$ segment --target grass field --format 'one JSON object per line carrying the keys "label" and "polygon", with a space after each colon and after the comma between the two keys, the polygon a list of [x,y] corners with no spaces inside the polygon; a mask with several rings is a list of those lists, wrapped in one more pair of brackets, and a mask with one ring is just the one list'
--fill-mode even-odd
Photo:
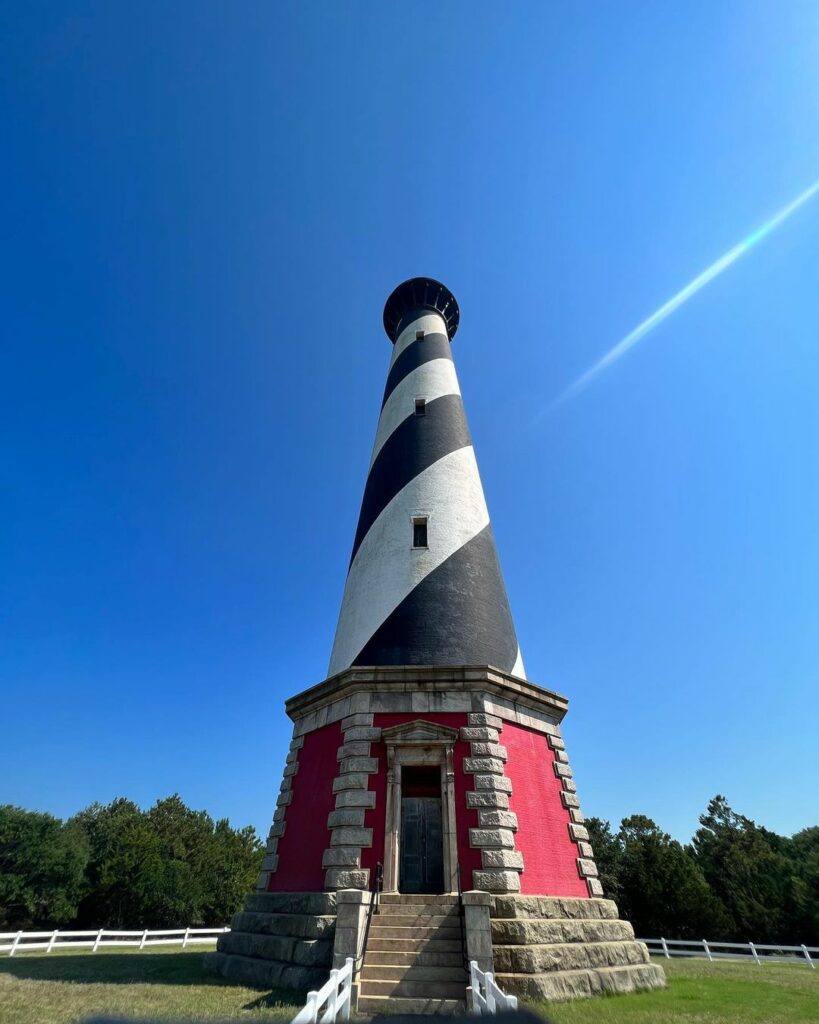
{"label": "grass field", "polygon": [[[202,973],[202,951],[121,952],[106,950],[95,953],[67,951],[49,954],[21,954],[14,958],[0,957],[0,1024],[71,1024],[98,1015],[159,1019],[208,1018],[290,1021],[297,1007],[291,993],[259,991],[228,983]],[[690,960],[664,962],[670,986],[662,991],[560,1004],[530,1006],[557,1024],[819,1024],[819,972],[806,967]]]}

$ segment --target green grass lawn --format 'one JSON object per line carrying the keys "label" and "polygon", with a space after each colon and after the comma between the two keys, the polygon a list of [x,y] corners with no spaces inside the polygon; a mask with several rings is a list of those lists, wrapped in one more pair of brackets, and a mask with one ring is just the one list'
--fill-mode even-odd
{"label": "green grass lawn", "polygon": [[[47,955],[35,953],[0,958],[0,1024],[72,1024],[92,1016],[106,1015],[158,1019],[249,1018],[262,1021],[290,1021],[299,1003],[290,992],[262,992],[206,975],[202,969],[202,951],[184,952],[172,948],[159,951],[63,951]],[[670,984],[667,990],[566,1003],[529,1005],[558,1024],[819,1024],[819,972],[802,966],[758,965],[742,962],[662,961]]]}

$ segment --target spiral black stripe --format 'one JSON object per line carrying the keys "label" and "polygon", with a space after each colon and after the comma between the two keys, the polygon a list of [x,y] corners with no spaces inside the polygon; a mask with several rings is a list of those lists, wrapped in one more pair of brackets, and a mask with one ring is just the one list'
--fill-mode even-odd
{"label": "spiral black stripe", "polygon": [[423,338],[412,342],[402,351],[393,364],[388,375],[382,404],[382,408],[397,385],[411,372],[424,363],[434,359],[443,358],[452,359],[450,343],[445,334],[428,334]]}
{"label": "spiral black stripe", "polygon": [[510,672],[517,661],[518,646],[511,614],[498,560],[492,526],[488,526],[423,579],[388,617],[354,659],[352,665],[384,665],[485,664]]}
{"label": "spiral black stripe", "polygon": [[401,422],[381,448],[368,476],[350,562],[354,559],[360,545],[374,521],[385,507],[411,480],[445,455],[471,444],[470,437],[460,395],[446,395],[427,403],[424,416],[410,416]]}

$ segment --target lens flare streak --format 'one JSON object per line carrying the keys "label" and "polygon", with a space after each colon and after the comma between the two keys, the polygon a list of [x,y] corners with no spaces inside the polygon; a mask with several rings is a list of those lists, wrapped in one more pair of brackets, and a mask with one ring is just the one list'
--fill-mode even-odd
{"label": "lens flare streak", "polygon": [[550,410],[575,397],[607,369],[620,359],[637,343],[695,294],[766,237],[819,191],[819,181],[817,181],[770,219],[723,255],[629,333],[587,371],[571,384],[551,405]]}

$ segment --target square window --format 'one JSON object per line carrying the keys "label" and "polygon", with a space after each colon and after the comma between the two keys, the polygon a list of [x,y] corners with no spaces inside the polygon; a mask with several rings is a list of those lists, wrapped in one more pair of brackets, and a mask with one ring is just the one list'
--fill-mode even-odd
{"label": "square window", "polygon": [[421,340],[423,339],[425,335],[425,331],[423,330],[416,330],[416,340]]}
{"label": "square window", "polygon": [[413,529],[413,548],[428,548],[428,521],[427,517],[414,517],[412,521]]}
{"label": "square window", "polygon": [[420,416],[425,415],[426,409],[426,398],[415,398],[415,415]]}

